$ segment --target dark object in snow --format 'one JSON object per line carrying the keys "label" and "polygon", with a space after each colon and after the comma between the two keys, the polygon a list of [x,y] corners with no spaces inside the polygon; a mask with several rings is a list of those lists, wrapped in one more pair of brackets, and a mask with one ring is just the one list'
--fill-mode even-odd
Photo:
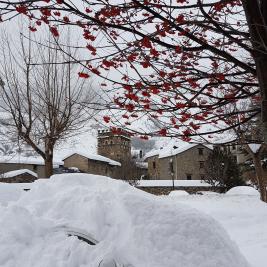
{"label": "dark object in snow", "polygon": [[[55,230],[57,232],[64,232],[69,236],[74,236],[78,238],[80,240],[90,245],[97,245],[99,242],[95,239],[88,233],[85,230],[71,227],[65,226],[64,225],[62,226],[56,227]],[[116,260],[111,258],[112,259],[104,259],[100,262],[98,267],[134,267],[133,265],[129,264],[125,265],[119,264]]]}
{"label": "dark object in snow", "polygon": [[75,236],[80,240],[85,242],[90,245],[95,245],[100,242],[96,240],[88,233],[84,230],[82,229],[74,228],[66,226],[61,226],[63,227],[58,227],[54,230],[58,231],[62,231],[64,232],[69,236]]}

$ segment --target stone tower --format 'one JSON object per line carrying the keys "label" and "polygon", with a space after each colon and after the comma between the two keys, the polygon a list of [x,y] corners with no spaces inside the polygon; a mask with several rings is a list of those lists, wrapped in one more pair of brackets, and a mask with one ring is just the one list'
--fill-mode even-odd
{"label": "stone tower", "polygon": [[120,129],[115,133],[114,133],[110,130],[98,130],[97,144],[98,154],[109,158],[122,163],[130,160],[131,158],[131,139],[130,134],[125,131]]}

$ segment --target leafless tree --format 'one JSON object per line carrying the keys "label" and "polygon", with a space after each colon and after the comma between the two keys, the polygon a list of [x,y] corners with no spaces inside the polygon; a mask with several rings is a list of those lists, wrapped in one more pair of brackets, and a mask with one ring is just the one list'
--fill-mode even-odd
{"label": "leafless tree", "polygon": [[[20,46],[14,48],[10,41],[6,41],[2,49],[3,52],[1,66],[1,92],[3,99],[2,109],[10,114],[11,118],[7,124],[11,128],[17,133],[18,137],[33,148],[45,161],[45,171],[46,177],[50,177],[53,172],[53,159],[54,149],[57,144],[66,138],[72,135],[76,135],[78,130],[82,128],[89,118],[95,115],[95,112],[88,113],[85,109],[81,107],[80,103],[92,100],[94,96],[93,91],[85,80],[78,77],[76,71],[73,71],[74,66],[69,64],[61,65],[56,64],[60,60],[66,60],[66,55],[61,53],[61,51],[56,44],[49,42],[47,46],[39,46],[36,42],[32,41],[30,36],[26,37],[21,34],[20,41]],[[85,89],[91,89],[91,94],[88,94]],[[35,64],[38,62],[42,64]]]}

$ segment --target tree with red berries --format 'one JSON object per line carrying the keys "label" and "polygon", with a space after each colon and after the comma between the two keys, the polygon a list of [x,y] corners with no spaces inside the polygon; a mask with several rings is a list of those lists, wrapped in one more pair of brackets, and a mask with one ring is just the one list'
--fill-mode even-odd
{"label": "tree with red berries", "polygon": [[[65,26],[76,27],[83,38],[80,48],[84,51],[81,58],[73,58],[73,62],[79,62],[84,70],[79,73],[80,77],[87,78],[93,74],[104,80],[101,85],[114,93],[113,105],[120,109],[120,118],[106,114],[103,119],[105,123],[130,128],[145,138],[150,135],[173,136],[189,141],[199,136],[207,142],[212,142],[214,134],[240,129],[240,125],[247,123],[261,113],[261,126],[265,145],[267,138],[267,74],[265,70],[267,66],[267,2],[260,0],[191,0],[135,0],[129,1],[125,0],[113,1],[80,0],[75,2],[67,0],[26,1],[0,1],[3,22],[18,14],[29,17],[29,29],[34,32],[45,24],[56,40]],[[153,124],[153,131],[133,127],[135,120],[144,120]],[[267,201],[266,189],[261,194],[262,200]],[[258,181],[265,187],[266,181]],[[257,106],[249,104],[257,102]]]}

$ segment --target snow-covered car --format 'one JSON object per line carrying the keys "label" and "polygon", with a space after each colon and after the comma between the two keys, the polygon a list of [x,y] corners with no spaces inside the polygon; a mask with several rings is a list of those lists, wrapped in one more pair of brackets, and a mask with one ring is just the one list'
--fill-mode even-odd
{"label": "snow-covered car", "polygon": [[[222,226],[209,216],[170,198],[162,198],[151,195],[135,188],[122,181],[111,179],[107,177],[85,174],[64,174],[53,176],[45,181],[37,181],[31,185],[31,190],[23,193],[16,201],[9,202],[7,206],[0,205],[0,267],[13,267],[17,266],[28,267],[75,267],[79,266],[102,267],[164,267],[248,267],[248,264],[236,245],[230,239]],[[57,227],[66,225],[71,228],[60,231],[54,231]],[[89,236],[95,245],[90,245],[85,241]]]}

